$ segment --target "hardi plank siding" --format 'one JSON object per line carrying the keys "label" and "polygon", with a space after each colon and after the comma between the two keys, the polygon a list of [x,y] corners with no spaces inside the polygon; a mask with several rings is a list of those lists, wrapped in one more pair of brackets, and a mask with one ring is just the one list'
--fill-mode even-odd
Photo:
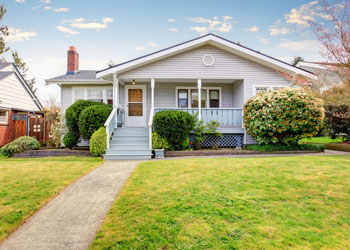
{"label": "hardi plank siding", "polygon": [[232,97],[233,107],[236,108],[242,108],[244,104],[244,82],[243,80],[239,80],[234,83],[233,84],[233,91],[232,89],[233,99]]}

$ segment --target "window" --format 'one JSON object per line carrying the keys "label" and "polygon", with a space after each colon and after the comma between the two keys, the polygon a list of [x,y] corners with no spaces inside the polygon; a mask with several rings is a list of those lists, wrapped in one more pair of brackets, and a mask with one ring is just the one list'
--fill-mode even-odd
{"label": "window", "polygon": [[256,92],[255,90],[256,94],[258,94],[262,92],[267,92],[269,88],[267,87],[256,87]]}
{"label": "window", "polygon": [[181,108],[188,108],[188,90],[186,89],[179,89],[178,92],[178,107]]}
{"label": "window", "polygon": [[77,100],[82,100],[86,99],[84,97],[84,89],[74,89],[74,102],[79,101]]}
{"label": "window", "polygon": [[6,110],[0,110],[0,124],[7,124],[8,122],[8,111]]}
{"label": "window", "polygon": [[220,107],[219,90],[209,90],[209,107],[212,108],[218,108]]}
{"label": "window", "polygon": [[[194,108],[198,108],[198,89],[192,89],[191,92],[191,107]],[[201,107],[205,108],[206,106],[206,89],[202,89],[201,92]]]}
{"label": "window", "polygon": [[99,102],[103,102],[103,93],[102,89],[89,90],[88,88],[88,95],[87,99],[92,101]]}
{"label": "window", "polygon": [[113,104],[113,90],[112,89],[108,89],[107,92],[107,104]]}
{"label": "window", "polygon": [[279,90],[284,88],[288,86],[270,85],[272,86],[253,86],[253,96],[254,96],[262,92],[267,92],[269,90]]}

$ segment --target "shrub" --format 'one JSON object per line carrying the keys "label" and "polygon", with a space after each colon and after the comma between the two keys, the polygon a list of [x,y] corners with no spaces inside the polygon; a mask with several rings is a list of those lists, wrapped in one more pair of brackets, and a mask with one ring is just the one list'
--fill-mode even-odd
{"label": "shrub", "polygon": [[273,144],[269,144],[267,145],[249,145],[248,144],[247,149],[251,150],[260,151],[287,151],[306,150],[311,150],[324,151],[325,147],[323,144],[305,144],[289,145]]}
{"label": "shrub", "polygon": [[108,118],[108,117],[112,110],[112,107],[108,105],[96,105],[85,108],[80,114],[78,123],[79,127],[80,135],[85,139],[89,140],[94,132],[98,129],[104,126],[104,124]]}
{"label": "shrub", "polygon": [[284,144],[286,145],[297,144],[300,139],[307,138],[317,135],[321,128],[323,119],[323,114],[322,101],[306,93],[299,89],[284,89],[279,91],[269,91],[265,93],[260,93],[256,96],[248,100],[244,107],[244,113],[243,120],[248,133],[260,144]]}
{"label": "shrub", "polygon": [[330,105],[325,107],[325,125],[329,131],[329,133],[332,139],[334,139],[338,137],[341,137],[343,141],[349,141],[350,139],[350,106],[347,105],[333,106]]}
{"label": "shrub", "polygon": [[75,146],[76,146],[79,141],[79,136],[76,135],[76,134],[69,131],[68,133],[64,135],[63,139],[63,143],[65,146],[66,147],[71,149]]}
{"label": "shrub", "polygon": [[101,156],[105,153],[106,147],[106,129],[103,127],[101,127],[92,134],[90,141],[90,153],[95,156]]}
{"label": "shrub", "polygon": [[217,131],[217,129],[220,125],[220,123],[216,121],[211,121],[206,124],[204,124],[203,120],[199,120],[195,118],[196,121],[195,126],[193,130],[194,134],[194,137],[195,149],[200,149],[201,145],[204,140],[206,136],[210,134],[216,138],[216,143],[214,147],[215,148],[219,147],[218,146],[219,141],[222,136],[222,134]]}
{"label": "shrub", "polygon": [[158,133],[160,137],[165,138],[168,142],[172,150],[182,150],[183,148],[184,141],[188,138],[190,133],[194,127],[195,121],[194,117],[188,113],[183,111],[160,111],[155,114],[154,119],[154,131]]}
{"label": "shrub", "polygon": [[9,157],[18,152],[22,152],[26,150],[36,150],[40,148],[40,144],[38,140],[34,137],[26,136],[22,136],[7,144],[1,148],[2,152],[2,154]]}
{"label": "shrub", "polygon": [[160,149],[169,150],[170,146],[166,139],[159,136],[158,133],[154,132],[152,134],[152,148],[155,149]]}
{"label": "shrub", "polygon": [[80,113],[86,108],[90,106],[97,105],[105,105],[105,104],[97,102],[86,100],[79,100],[67,108],[65,116],[66,120],[66,125],[69,131],[75,135],[75,137],[79,138],[80,136],[79,128],[78,124]]}

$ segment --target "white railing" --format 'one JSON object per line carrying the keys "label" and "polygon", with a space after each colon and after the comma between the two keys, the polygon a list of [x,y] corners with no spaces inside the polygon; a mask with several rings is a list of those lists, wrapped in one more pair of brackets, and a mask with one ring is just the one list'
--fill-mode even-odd
{"label": "white railing", "polygon": [[149,148],[152,149],[152,132],[153,122],[154,112],[154,108],[151,108],[149,119],[148,125],[149,131]]}
{"label": "white railing", "polygon": [[106,129],[106,139],[107,149],[111,148],[110,147],[110,139],[113,133],[115,128],[117,127],[118,121],[118,117],[120,113],[120,108],[113,108],[113,109],[109,116],[104,125]]}
{"label": "white railing", "polygon": [[[236,108],[202,108],[201,111],[201,119],[205,122],[203,123],[207,123],[210,121],[216,121],[220,123],[220,127],[225,127],[229,128],[234,127],[242,127],[242,109]],[[160,112],[158,111],[170,110],[183,111],[187,112],[191,114],[195,114],[199,112],[198,109],[192,108],[155,108],[155,113]]]}

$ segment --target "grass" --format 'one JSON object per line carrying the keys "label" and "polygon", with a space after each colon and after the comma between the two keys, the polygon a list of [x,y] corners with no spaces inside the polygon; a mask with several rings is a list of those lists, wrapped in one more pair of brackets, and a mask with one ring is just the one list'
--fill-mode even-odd
{"label": "grass", "polygon": [[61,191],[68,185],[83,175],[87,173],[101,164],[102,160],[98,158],[88,157],[51,157],[49,158],[23,159],[8,158],[10,159],[0,159],[0,241],[3,240],[20,225],[26,219]]}
{"label": "grass", "polygon": [[332,139],[329,137],[314,137],[307,139],[307,138],[300,140],[300,142],[315,143],[320,143],[324,144],[329,143],[333,143],[342,142],[342,139],[340,138]]}
{"label": "grass", "polygon": [[324,151],[325,146],[324,145],[316,144],[308,144],[288,145],[274,144],[270,144],[264,145],[257,144],[253,145],[247,145],[247,149],[251,150],[267,152],[265,151],[302,151],[309,150]]}
{"label": "grass", "polygon": [[301,156],[296,157],[260,158],[218,158],[153,161],[140,164],[133,173],[110,210],[90,249],[322,249],[350,249],[350,156]]}

